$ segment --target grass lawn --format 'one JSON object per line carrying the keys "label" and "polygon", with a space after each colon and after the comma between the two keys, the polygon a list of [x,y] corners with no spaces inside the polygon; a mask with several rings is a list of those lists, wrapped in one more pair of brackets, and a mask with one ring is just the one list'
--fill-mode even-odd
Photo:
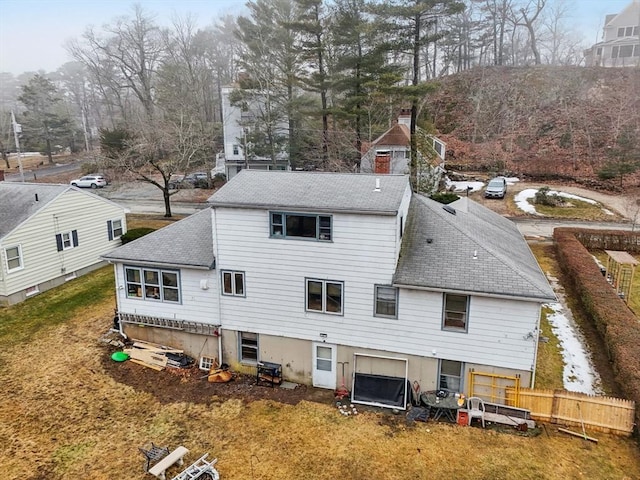
{"label": "grass lawn", "polygon": [[[565,205],[561,206],[550,206],[535,204],[534,205],[538,213],[549,217],[561,219],[576,219],[594,221],[610,221],[619,220],[618,216],[605,213],[601,204],[594,204],[573,198],[567,199]],[[533,198],[529,202],[533,204]]]}
{"label": "grass lawn", "polygon": [[[434,422],[406,425],[403,416],[364,408],[357,417],[342,417],[332,405],[304,401],[294,406],[270,401],[244,402],[238,399],[222,401],[213,397],[208,404],[161,403],[148,392],[117,383],[102,367],[107,351],[97,340],[110,326],[114,308],[112,267],[106,267],[18,305],[0,309],[0,384],[4,390],[0,400],[0,434],[4,444],[0,452],[2,478],[14,479],[78,480],[149,479],[143,470],[143,458],[136,448],[151,442],[174,447],[180,444],[190,449],[185,461],[193,461],[206,452],[219,459],[217,467],[223,479],[351,479],[429,479],[441,477],[468,479],[640,479],[640,452],[636,441],[597,433],[598,445],[559,433],[554,425],[535,431],[539,435],[521,436],[514,431],[485,430]],[[180,470],[176,468],[168,471],[168,479]],[[149,370],[149,382],[153,382],[153,372]]]}

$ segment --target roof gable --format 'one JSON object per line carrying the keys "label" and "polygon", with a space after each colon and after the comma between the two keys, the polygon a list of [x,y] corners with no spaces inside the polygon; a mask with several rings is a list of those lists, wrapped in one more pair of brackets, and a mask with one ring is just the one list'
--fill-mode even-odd
{"label": "roof gable", "polygon": [[395,124],[373,142],[373,146],[377,147],[386,146],[403,146],[410,147],[410,129],[405,125],[399,124]]}
{"label": "roof gable", "polygon": [[638,15],[640,15],[640,0],[633,0],[617,14],[608,14],[605,18],[605,27],[612,27],[629,26],[638,25]]}
{"label": "roof gable", "polygon": [[0,182],[0,215],[0,240],[6,236],[16,228],[72,187],[67,185],[36,183]]}
{"label": "roof gable", "polygon": [[215,257],[213,251],[212,214],[211,210],[207,208],[175,223],[158,230],[124,245],[103,256],[103,259],[125,263],[129,262],[142,263],[150,265],[166,265],[213,269],[215,262]]}
{"label": "roof gable", "polygon": [[464,198],[450,205],[455,213],[449,213],[442,204],[416,194],[412,199],[400,257],[394,277],[394,284],[446,291],[454,291],[546,301],[555,300],[555,295],[523,237],[513,223],[490,210],[470,200]]}
{"label": "roof gable", "polygon": [[[409,187],[407,175],[395,175],[345,174],[339,173],[243,170],[207,200],[214,207],[251,208],[319,212],[347,212],[352,213],[392,215],[396,214]],[[376,192],[376,181],[381,186]]]}

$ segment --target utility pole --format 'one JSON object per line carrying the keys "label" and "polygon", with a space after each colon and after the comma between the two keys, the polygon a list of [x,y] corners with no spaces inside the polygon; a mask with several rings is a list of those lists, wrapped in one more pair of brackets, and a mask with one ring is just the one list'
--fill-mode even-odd
{"label": "utility pole", "polygon": [[18,159],[19,170],[22,182],[24,183],[25,179],[24,178],[24,174],[22,165],[20,148],[19,141],[19,135],[22,131],[21,125],[16,122],[15,117],[13,110],[11,110],[11,120],[14,133],[14,137]]}

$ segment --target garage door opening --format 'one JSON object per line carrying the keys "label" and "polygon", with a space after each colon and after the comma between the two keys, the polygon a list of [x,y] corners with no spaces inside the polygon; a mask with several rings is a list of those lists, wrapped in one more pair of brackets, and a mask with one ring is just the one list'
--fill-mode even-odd
{"label": "garage door opening", "polygon": [[355,353],[354,357],[352,402],[366,405],[403,410],[406,409],[408,389],[408,360],[400,358],[369,355]]}

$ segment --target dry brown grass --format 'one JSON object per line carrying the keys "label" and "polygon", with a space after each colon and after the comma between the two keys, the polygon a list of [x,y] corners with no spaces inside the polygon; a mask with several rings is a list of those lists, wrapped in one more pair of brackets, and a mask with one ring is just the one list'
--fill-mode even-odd
{"label": "dry brown grass", "polygon": [[[165,446],[185,445],[191,451],[185,461],[193,461],[206,452],[219,459],[218,467],[223,479],[363,479],[429,479],[441,477],[467,479],[640,479],[640,454],[635,441],[597,433],[598,445],[559,433],[550,425],[537,436],[523,437],[515,434],[432,422],[406,425],[402,416],[380,411],[364,411],[356,417],[342,418],[333,406],[304,401],[294,406],[268,401],[246,403],[236,399],[222,402],[212,397],[210,404],[173,403],[161,404],[149,393],[118,383],[104,371],[103,361],[108,351],[96,341],[110,327],[113,299],[97,300],[90,310],[70,310],[65,321],[36,331],[28,340],[12,341],[10,330],[0,337],[0,384],[4,388],[0,401],[0,438],[4,439],[0,455],[2,478],[16,479],[77,480],[149,479],[143,470],[143,457],[136,449],[151,441]],[[70,282],[56,292],[57,297],[79,292],[87,282]],[[0,322],[11,323],[24,307],[11,307],[0,311]],[[45,294],[29,300],[34,306],[39,297],[46,299]],[[174,475],[180,470],[173,468],[167,474]]]}
{"label": "dry brown grass", "polygon": [[186,216],[181,215],[175,215],[170,218],[169,219],[161,215],[130,214],[127,214],[127,228],[131,229],[144,227],[158,229],[174,223]]}

